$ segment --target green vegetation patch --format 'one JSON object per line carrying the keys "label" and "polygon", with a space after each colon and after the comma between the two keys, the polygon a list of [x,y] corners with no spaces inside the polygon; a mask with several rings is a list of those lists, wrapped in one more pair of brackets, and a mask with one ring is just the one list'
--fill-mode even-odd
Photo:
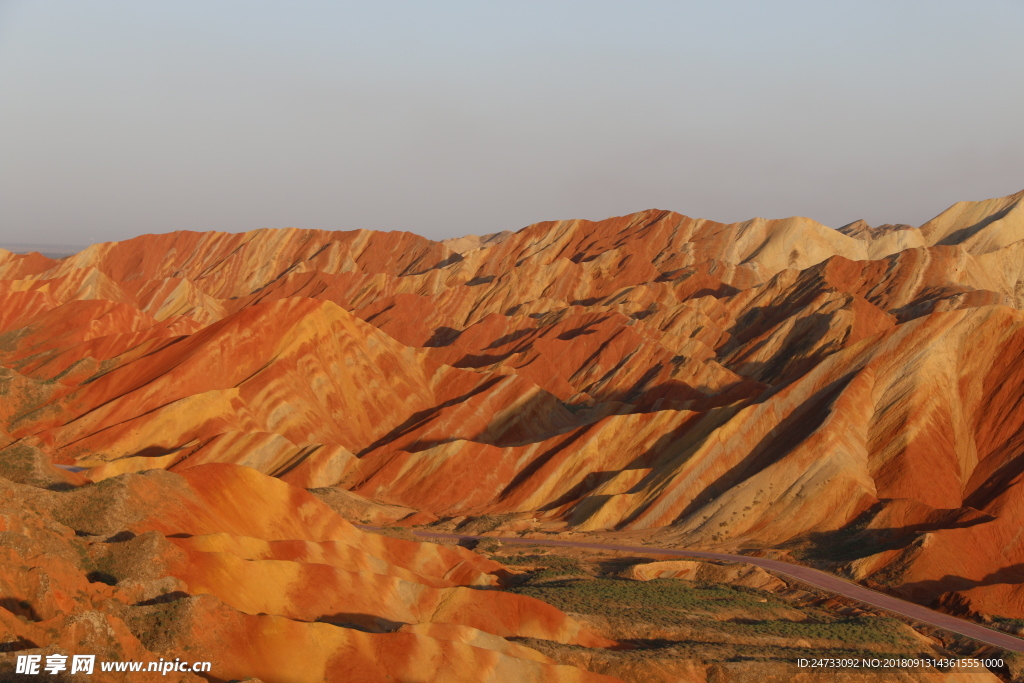
{"label": "green vegetation patch", "polygon": [[[804,620],[772,618],[777,610],[789,606],[774,595],[756,589],[725,584],[703,584],[677,579],[657,579],[645,582],[616,578],[578,578],[547,579],[555,568],[547,568],[531,575],[527,582],[510,590],[540,599],[564,611],[652,625],[659,628],[689,627],[741,638],[774,637],[797,640],[834,641],[849,645],[881,644],[895,646],[908,643],[896,619],[863,616],[844,617],[813,608],[804,608]],[[722,618],[724,614],[742,611],[748,618]]]}
{"label": "green vegetation patch", "polygon": [[844,617],[831,621],[808,621],[800,622],[784,620],[767,620],[744,623],[726,622],[721,625],[721,630],[741,635],[770,636],[798,639],[839,641],[845,644],[883,644],[897,646],[908,642],[900,631],[900,623],[895,619],[876,617],[854,616],[856,617]]}
{"label": "green vegetation patch", "polygon": [[993,621],[992,626],[1002,631],[1015,635],[1024,635],[1024,619],[1003,617],[999,616],[992,616]]}
{"label": "green vegetation patch", "polygon": [[531,584],[541,583],[553,579],[579,575],[589,575],[579,561],[573,558],[556,555],[527,554],[523,555],[504,556],[494,558],[507,566],[514,567],[538,567],[530,573],[528,580]]}
{"label": "green vegetation patch", "polygon": [[552,567],[568,567],[579,568],[580,564],[579,561],[573,558],[557,555],[535,554],[525,554],[520,554],[496,557],[495,559],[507,565],[514,565],[533,566],[540,565]]}
{"label": "green vegetation patch", "polygon": [[695,617],[737,607],[758,612],[767,612],[780,605],[777,599],[761,597],[767,594],[749,589],[721,584],[703,585],[677,579],[657,579],[645,582],[614,578],[602,578],[547,580],[544,575],[552,573],[554,569],[546,569],[532,575],[528,583],[511,589],[516,592],[538,598],[565,611],[609,617],[628,617],[636,621],[666,627],[692,624]]}

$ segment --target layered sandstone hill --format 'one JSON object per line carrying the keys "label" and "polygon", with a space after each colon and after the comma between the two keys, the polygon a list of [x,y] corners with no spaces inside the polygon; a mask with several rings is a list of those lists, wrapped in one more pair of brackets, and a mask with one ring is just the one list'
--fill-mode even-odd
{"label": "layered sandstone hill", "polygon": [[[93,486],[78,486],[75,475],[63,475],[26,445],[7,451],[0,480],[0,591],[1,677],[10,680],[10,663],[17,653],[96,653],[101,661],[211,661],[213,680],[332,681],[434,680],[439,681],[614,681],[564,665],[506,638],[528,638],[587,647],[606,647],[614,643],[591,633],[560,611],[533,598],[479,587],[495,586],[501,567],[465,549],[387,538],[358,530],[309,493],[246,467],[226,464],[203,464],[178,475],[159,470],[122,476]],[[191,674],[174,674],[170,679],[141,674],[140,680],[205,680]],[[96,668],[96,680],[123,681],[124,674],[105,674]]]}
{"label": "layered sandstone hill", "polygon": [[[807,547],[862,580],[958,611],[1024,617],[1024,547],[1018,535],[1024,520],[1024,430],[1019,357],[1024,350],[1024,192],[1000,199],[958,203],[921,227],[851,224],[836,231],[803,217],[725,224],[654,210],[601,221],[549,221],[511,232],[437,243],[409,233],[262,230],[241,234],[180,232],[97,245],[62,260],[0,252],[0,447],[34,448],[93,483],[155,469],[186,476],[217,463],[244,465],[303,489],[334,487],[410,512],[408,522],[466,515],[514,513],[558,529],[661,531],[662,542],[694,547]],[[180,545],[180,553],[223,553],[212,573],[238,574],[237,590],[244,593],[248,541],[223,538]],[[233,609],[272,613],[263,605],[216,592]]]}

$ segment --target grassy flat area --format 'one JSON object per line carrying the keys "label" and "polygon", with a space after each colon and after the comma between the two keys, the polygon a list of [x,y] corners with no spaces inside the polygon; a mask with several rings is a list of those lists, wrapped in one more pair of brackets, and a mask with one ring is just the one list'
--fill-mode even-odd
{"label": "grassy flat area", "polygon": [[827,602],[829,597],[791,586],[775,592],[741,585],[670,578],[641,581],[623,577],[630,565],[651,561],[645,558],[619,558],[505,549],[491,556],[519,573],[508,590],[542,600],[576,616],[591,629],[624,642],[620,652],[582,653],[583,649],[537,641],[525,643],[562,662],[573,663],[589,662],[594,669],[636,680],[661,680],[659,672],[665,672],[666,680],[692,666],[729,666],[756,664],[789,669],[801,657],[936,656],[938,652],[902,621]]}
{"label": "grassy flat area", "polygon": [[[644,582],[618,578],[589,578],[557,579],[531,578],[528,583],[515,588],[515,592],[538,598],[568,612],[601,616],[613,620],[624,619],[663,628],[699,625],[725,634],[755,638],[760,636],[831,641],[849,644],[897,646],[911,642],[901,630],[903,625],[894,619],[866,616],[844,616],[811,607],[802,608],[803,620],[777,617],[778,606],[789,606],[777,596],[756,589],[718,584],[701,584],[678,579],[657,579]],[[745,618],[716,619],[716,614],[728,611],[731,615],[738,611],[749,612]]]}

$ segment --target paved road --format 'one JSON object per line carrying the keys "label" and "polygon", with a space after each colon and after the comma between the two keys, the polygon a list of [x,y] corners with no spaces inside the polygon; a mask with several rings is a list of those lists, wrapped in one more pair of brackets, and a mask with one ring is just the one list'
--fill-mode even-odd
{"label": "paved road", "polygon": [[754,565],[786,575],[810,585],[892,612],[1010,651],[1024,652],[1024,640],[1008,634],[870,589],[858,584],[819,570],[770,559],[711,552],[659,548],[648,546],[615,545],[564,540],[448,534],[415,530],[413,534],[425,538],[446,538],[460,540],[496,540],[504,543],[555,546],[635,553],[643,555],[657,554],[740,562]]}

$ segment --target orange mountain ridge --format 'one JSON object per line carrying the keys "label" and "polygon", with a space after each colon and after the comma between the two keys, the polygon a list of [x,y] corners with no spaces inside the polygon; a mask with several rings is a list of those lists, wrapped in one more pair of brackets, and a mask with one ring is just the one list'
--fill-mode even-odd
{"label": "orange mountain ridge", "polygon": [[[470,515],[511,514],[549,530],[630,531],[657,534],[660,544],[691,548],[842,549],[831,567],[865,583],[961,614],[1024,618],[1024,454],[1024,412],[1020,392],[1024,338],[1024,196],[1023,192],[999,199],[959,203],[920,227],[852,224],[836,231],[802,217],[724,224],[655,209],[601,221],[546,221],[509,233],[436,242],[406,232],[262,230],[239,234],[179,232],[96,245],[61,260],[0,252],[0,458],[31,452],[36,467],[70,487],[100,481],[133,516],[95,534],[124,532],[163,539],[156,555],[189,598],[194,634],[214,623],[227,640],[289,630],[325,671],[337,652],[423,646],[435,657],[551,681],[579,675],[503,637],[536,637],[587,645],[602,641],[550,606],[513,595],[463,588],[494,583],[497,569],[471,553],[367,536],[301,489],[333,487],[411,512],[406,524]],[[348,620],[375,631],[385,623],[408,624],[394,633],[321,632],[324,602],[303,600],[301,585],[324,585]],[[58,495],[16,481],[16,495],[46,508],[47,496],[93,495],[94,485]],[[84,530],[54,516],[64,532]]]}

